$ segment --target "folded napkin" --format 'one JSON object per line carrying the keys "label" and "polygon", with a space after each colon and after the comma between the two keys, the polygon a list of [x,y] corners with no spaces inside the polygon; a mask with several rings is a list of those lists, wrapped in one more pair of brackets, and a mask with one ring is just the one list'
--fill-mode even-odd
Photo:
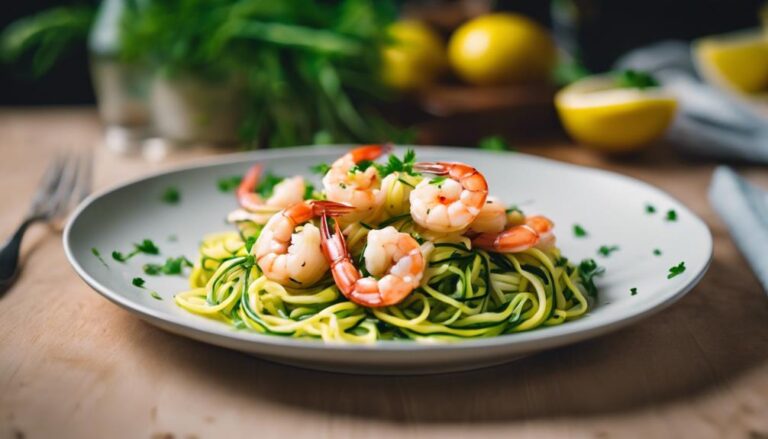
{"label": "folded napkin", "polygon": [[720,166],[715,170],[709,190],[709,199],[718,214],[726,224],[737,246],[743,254],[761,283],[764,289],[768,294],[768,193],[752,185],[728,167]]}
{"label": "folded napkin", "polygon": [[632,69],[650,72],[656,77],[664,88],[677,98],[679,105],[678,114],[667,134],[668,138],[687,152],[699,155],[722,159],[732,159],[762,163],[768,163],[768,118],[751,105],[724,91],[700,81],[697,77],[691,56],[690,45],[684,42],[674,41],[667,41],[631,51],[619,59],[614,66],[617,69]]}

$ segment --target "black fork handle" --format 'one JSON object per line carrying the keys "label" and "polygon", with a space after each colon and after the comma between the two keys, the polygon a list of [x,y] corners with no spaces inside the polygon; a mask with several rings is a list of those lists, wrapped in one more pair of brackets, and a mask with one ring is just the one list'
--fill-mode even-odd
{"label": "black fork handle", "polygon": [[43,219],[40,217],[31,217],[24,220],[19,226],[12,236],[5,242],[0,250],[0,295],[7,291],[14,282],[19,272],[19,256],[22,239],[28,227],[34,223]]}

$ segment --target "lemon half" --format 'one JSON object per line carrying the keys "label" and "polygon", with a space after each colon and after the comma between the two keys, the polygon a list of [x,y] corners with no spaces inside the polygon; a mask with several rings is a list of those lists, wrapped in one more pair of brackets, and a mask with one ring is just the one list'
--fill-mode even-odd
{"label": "lemon half", "polygon": [[386,84],[395,89],[405,91],[421,89],[433,83],[446,67],[447,63],[444,44],[437,33],[425,23],[414,20],[404,20],[393,23],[388,29],[388,33],[392,40],[391,44],[384,48],[382,55],[382,78]]}
{"label": "lemon half", "polygon": [[612,152],[625,152],[635,150],[661,137],[674,117],[676,106],[676,100],[658,87],[641,89],[633,88],[618,88],[614,76],[593,76],[576,82],[560,90],[555,97],[555,104],[562,123],[571,137],[581,144],[603,151]]}
{"label": "lemon half", "polygon": [[745,32],[702,38],[693,44],[693,56],[699,73],[708,81],[741,94],[756,94],[768,92],[768,41],[760,30],[754,30]]}

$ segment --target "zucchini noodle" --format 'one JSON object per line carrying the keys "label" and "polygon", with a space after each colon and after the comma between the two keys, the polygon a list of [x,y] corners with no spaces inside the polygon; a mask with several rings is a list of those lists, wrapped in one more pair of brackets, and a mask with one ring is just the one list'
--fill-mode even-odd
{"label": "zucchini noodle", "polygon": [[536,247],[517,253],[496,253],[473,247],[470,239],[460,233],[437,233],[418,227],[411,218],[409,195],[423,177],[395,171],[382,180],[383,201],[366,219],[342,225],[350,253],[360,268],[369,230],[391,226],[414,237],[420,244],[426,266],[420,285],[398,305],[379,308],[366,308],[346,299],[328,272],[313,286],[306,288],[287,287],[268,279],[258,268],[250,249],[263,227],[247,221],[237,223],[238,231],[212,234],[203,238],[189,279],[190,289],[175,296],[176,304],[189,312],[224,322],[237,329],[272,335],[318,339],[331,343],[372,343],[384,340],[411,340],[428,343],[503,335],[559,324],[581,317],[590,309],[594,288],[590,276],[585,277],[582,266],[569,263],[555,246]]}

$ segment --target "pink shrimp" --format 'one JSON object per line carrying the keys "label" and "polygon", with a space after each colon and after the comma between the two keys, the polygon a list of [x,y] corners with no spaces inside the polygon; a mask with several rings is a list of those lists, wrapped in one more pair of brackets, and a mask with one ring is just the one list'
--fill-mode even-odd
{"label": "pink shrimp", "polygon": [[371,166],[363,171],[352,171],[356,165],[364,161],[373,161],[391,150],[391,145],[364,145],[351,150],[334,162],[322,180],[327,199],[333,201],[344,203],[356,207],[355,215],[345,217],[349,220],[359,219],[374,210],[381,202],[382,198],[380,194],[380,177],[377,169]]}
{"label": "pink shrimp", "polygon": [[363,277],[352,261],[338,222],[335,222],[335,233],[331,232],[325,215],[321,219],[321,231],[322,247],[337,286],[346,298],[364,307],[382,307],[395,305],[405,299],[420,283],[425,267],[425,261],[419,243],[409,234],[398,232],[393,226],[378,230],[372,230],[368,233],[367,244],[364,254],[366,267],[373,276]]}
{"label": "pink shrimp", "polygon": [[486,201],[488,194],[488,187],[486,179],[477,169],[466,164],[453,162],[423,162],[414,164],[414,169],[418,171],[448,177],[447,179],[437,180],[426,179],[420,182],[410,194],[409,198],[411,206],[410,211],[412,217],[417,224],[429,230],[445,233],[458,231],[467,228],[477,217]]}
{"label": "pink shrimp", "polygon": [[263,166],[257,163],[248,170],[242,179],[236,191],[236,197],[240,206],[250,212],[275,212],[279,210],[293,205],[302,201],[305,193],[305,182],[303,177],[299,176],[284,179],[275,185],[271,196],[265,200],[255,191],[261,178]]}
{"label": "pink shrimp", "polygon": [[[351,206],[328,201],[302,201],[273,215],[264,227],[252,250],[260,268],[266,277],[283,285],[304,287],[312,285],[320,279],[328,269],[328,265],[320,245],[320,234],[317,228],[308,221],[321,215],[339,216],[354,210]],[[303,223],[304,227],[298,232],[294,230]]]}
{"label": "pink shrimp", "polygon": [[525,218],[525,224],[513,226],[499,233],[482,233],[474,237],[472,241],[473,245],[486,250],[503,253],[516,253],[524,251],[534,247],[545,247],[553,245],[555,238],[553,232],[554,224],[547,218],[543,216],[531,216]]}

